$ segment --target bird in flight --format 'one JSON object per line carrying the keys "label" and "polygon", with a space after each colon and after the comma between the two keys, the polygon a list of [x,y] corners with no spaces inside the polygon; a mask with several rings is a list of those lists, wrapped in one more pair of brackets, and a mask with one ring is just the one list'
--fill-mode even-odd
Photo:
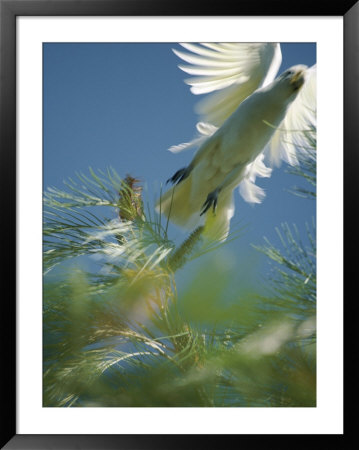
{"label": "bird in flight", "polygon": [[188,64],[178,67],[192,77],[185,80],[194,95],[206,94],[195,106],[200,119],[196,126],[199,135],[190,142],[172,146],[169,150],[175,153],[191,148],[198,147],[192,160],[186,167],[179,169],[168,181],[174,185],[164,193],[156,204],[157,211],[179,226],[190,229],[198,225],[204,225],[204,233],[211,239],[225,240],[229,233],[230,221],[234,214],[233,192],[237,185],[245,202],[260,203],[266,194],[255,182],[257,177],[270,177],[274,165],[279,165],[282,160],[291,165],[298,164],[297,151],[305,152],[308,133],[313,133],[316,128],[316,66],[295,65],[277,76],[282,60],[280,43],[206,43],[198,44],[182,43],[182,47],[187,51],[172,49],[176,55]]}

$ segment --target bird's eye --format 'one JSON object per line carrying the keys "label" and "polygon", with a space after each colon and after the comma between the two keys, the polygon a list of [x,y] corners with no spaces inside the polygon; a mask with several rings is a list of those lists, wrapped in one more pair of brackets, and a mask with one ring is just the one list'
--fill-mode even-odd
{"label": "bird's eye", "polygon": [[287,71],[287,76],[291,76],[294,75],[294,71],[290,70]]}

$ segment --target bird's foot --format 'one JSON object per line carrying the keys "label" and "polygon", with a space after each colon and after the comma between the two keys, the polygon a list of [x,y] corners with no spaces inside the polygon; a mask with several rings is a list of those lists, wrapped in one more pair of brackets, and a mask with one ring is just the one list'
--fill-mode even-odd
{"label": "bird's foot", "polygon": [[188,176],[189,172],[187,169],[187,167],[186,167],[179,170],[170,178],[166,181],[166,184],[170,182],[173,184],[177,184],[184,180]]}
{"label": "bird's foot", "polygon": [[215,212],[218,200],[219,189],[217,189],[208,194],[208,195],[206,200],[202,207],[202,212],[201,210],[200,216],[201,216],[207,212],[212,206],[213,208],[213,212]]}

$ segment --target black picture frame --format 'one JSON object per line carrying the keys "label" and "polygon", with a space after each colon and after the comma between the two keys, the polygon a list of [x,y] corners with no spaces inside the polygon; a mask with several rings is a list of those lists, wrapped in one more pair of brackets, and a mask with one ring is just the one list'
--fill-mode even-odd
{"label": "black picture frame", "polygon": [[[342,16],[344,20],[344,185],[345,230],[348,238],[344,244],[345,257],[348,261],[354,248],[352,239],[356,236],[358,222],[356,218],[354,177],[359,169],[357,146],[359,134],[359,2],[354,1],[328,2],[303,0],[299,2],[258,0],[233,2],[225,0],[214,2],[166,0],[0,0],[0,76],[0,159],[2,206],[2,251],[4,266],[1,272],[3,280],[1,327],[3,348],[2,363],[2,414],[1,448],[10,449],[167,449],[196,448],[203,445],[208,447],[225,448],[231,445],[261,444],[269,439],[279,441],[279,435],[83,435],[16,435],[16,428],[16,216],[16,20],[18,16],[248,16]],[[320,435],[291,435],[299,445],[314,444]],[[347,304],[345,308],[346,328],[349,334],[355,315],[349,309],[354,306]],[[329,435],[333,439],[341,439],[351,431],[355,419],[346,418],[344,435]],[[354,275],[349,270],[343,275],[347,293],[352,291],[349,284]],[[350,362],[353,358],[346,358],[346,373],[351,373]]]}

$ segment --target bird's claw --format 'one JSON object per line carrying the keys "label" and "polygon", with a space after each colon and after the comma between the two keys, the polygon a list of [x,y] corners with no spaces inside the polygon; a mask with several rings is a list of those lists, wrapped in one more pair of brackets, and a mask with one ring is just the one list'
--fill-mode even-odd
{"label": "bird's claw", "polygon": [[171,177],[166,181],[166,185],[167,184],[170,182],[173,184],[178,184],[188,176],[187,169],[186,167],[179,170]]}
{"label": "bird's claw", "polygon": [[212,206],[213,208],[213,212],[215,212],[218,200],[218,191],[216,188],[216,190],[212,192],[209,194],[208,195],[206,200],[202,207],[202,212],[201,210],[200,216],[201,216],[207,212]]}

